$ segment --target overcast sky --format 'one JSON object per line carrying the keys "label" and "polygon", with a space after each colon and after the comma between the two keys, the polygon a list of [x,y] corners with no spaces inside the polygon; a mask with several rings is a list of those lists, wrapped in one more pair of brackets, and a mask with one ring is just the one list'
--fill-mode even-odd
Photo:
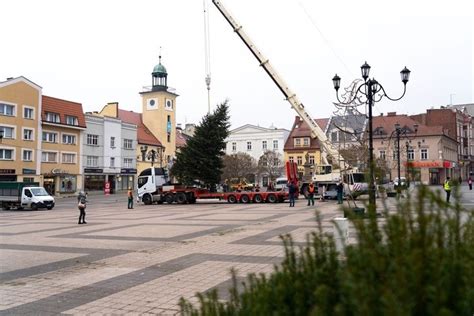
{"label": "overcast sky", "polygon": [[[308,0],[225,0],[224,4],[315,118],[329,117],[334,110],[335,95],[331,80],[336,72],[341,78],[343,86],[360,76],[360,66],[366,61],[372,66],[371,77],[375,77],[393,97],[398,97],[403,88],[399,73],[406,65],[412,72],[406,96],[399,102],[382,101],[375,106],[374,113],[393,111],[411,114],[423,112],[426,108],[473,102],[473,84],[474,19],[471,1],[359,0],[320,1]],[[121,109],[141,111],[140,92],[143,86],[151,85],[151,73],[158,60],[159,51],[162,46],[162,62],[168,72],[168,85],[177,90],[177,123],[198,123],[207,112],[207,92],[204,80],[205,74],[203,0],[191,0],[91,1],[16,0],[0,2],[2,21],[0,60],[0,81],[10,77],[24,76],[43,87],[43,94],[82,103],[85,111],[99,110],[108,102],[119,102]],[[275,85],[214,6],[211,0],[207,0],[209,8],[211,58],[211,105],[229,98],[232,129],[246,124],[291,128],[295,113]]]}

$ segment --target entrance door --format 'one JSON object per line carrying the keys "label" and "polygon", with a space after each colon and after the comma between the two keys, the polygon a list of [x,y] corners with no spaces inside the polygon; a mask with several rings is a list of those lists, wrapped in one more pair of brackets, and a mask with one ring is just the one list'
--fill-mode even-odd
{"label": "entrance door", "polygon": [[430,170],[429,174],[430,182],[431,185],[439,185],[440,183],[440,175],[438,170],[434,171]]}

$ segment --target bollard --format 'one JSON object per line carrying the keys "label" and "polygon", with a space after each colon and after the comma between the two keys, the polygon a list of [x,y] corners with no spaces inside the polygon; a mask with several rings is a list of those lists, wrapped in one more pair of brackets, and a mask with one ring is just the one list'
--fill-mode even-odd
{"label": "bollard", "polygon": [[345,246],[347,242],[348,236],[349,226],[349,222],[347,218],[346,218],[339,217],[334,219],[334,234],[333,234],[335,242],[336,247],[336,251],[340,254],[342,253]]}

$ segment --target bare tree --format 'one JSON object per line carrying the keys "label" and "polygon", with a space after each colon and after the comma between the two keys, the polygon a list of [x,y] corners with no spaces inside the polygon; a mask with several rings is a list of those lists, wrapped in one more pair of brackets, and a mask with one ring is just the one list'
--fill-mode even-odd
{"label": "bare tree", "polygon": [[259,175],[265,174],[268,175],[270,181],[273,181],[283,173],[284,166],[283,163],[282,156],[280,153],[272,151],[267,151],[259,158],[257,171]]}
{"label": "bare tree", "polygon": [[223,170],[222,179],[232,179],[236,178],[240,180],[245,178],[246,179],[251,175],[255,174],[256,170],[256,162],[254,158],[249,155],[245,153],[235,153],[237,154],[225,155],[223,161],[224,166]]}

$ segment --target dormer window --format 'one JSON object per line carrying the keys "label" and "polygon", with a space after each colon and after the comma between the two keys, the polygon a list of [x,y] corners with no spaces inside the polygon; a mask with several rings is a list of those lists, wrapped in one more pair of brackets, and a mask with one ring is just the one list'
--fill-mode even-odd
{"label": "dormer window", "polygon": [[77,126],[78,124],[78,118],[76,116],[72,116],[66,115],[66,124],[68,125],[72,125]]}
{"label": "dormer window", "polygon": [[60,118],[59,114],[50,112],[46,112],[46,120],[47,122],[60,123]]}

